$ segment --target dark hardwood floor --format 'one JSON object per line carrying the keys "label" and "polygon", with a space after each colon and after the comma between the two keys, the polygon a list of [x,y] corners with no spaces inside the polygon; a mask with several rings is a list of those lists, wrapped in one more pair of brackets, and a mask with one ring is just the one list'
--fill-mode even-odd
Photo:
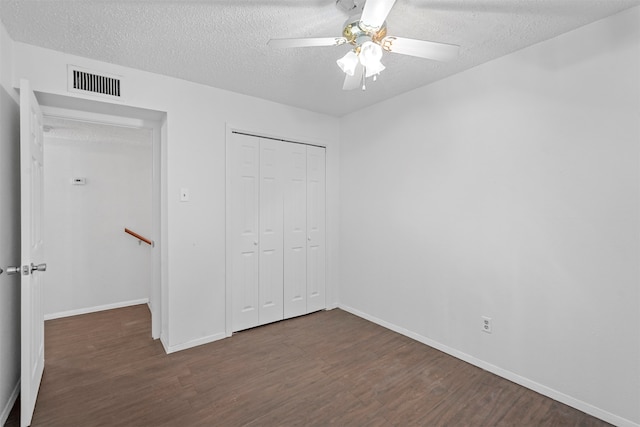
{"label": "dark hardwood floor", "polygon": [[[602,426],[608,424],[410,339],[340,310],[321,312],[238,333],[231,338],[165,356],[160,342],[150,339],[150,317],[146,305],[46,321],[46,364],[32,426],[277,426],[339,425],[350,426]],[[6,425],[19,426],[17,404]]]}

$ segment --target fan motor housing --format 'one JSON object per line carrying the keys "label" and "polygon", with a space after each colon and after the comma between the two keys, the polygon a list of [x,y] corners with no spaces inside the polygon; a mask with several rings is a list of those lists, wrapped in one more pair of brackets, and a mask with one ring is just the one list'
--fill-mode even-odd
{"label": "fan motor housing", "polygon": [[347,40],[347,41],[353,45],[357,45],[361,44],[363,40],[370,40],[380,45],[380,43],[387,33],[387,29],[386,22],[375,32],[364,29],[361,27],[359,18],[358,20],[349,19],[345,24],[342,34]]}

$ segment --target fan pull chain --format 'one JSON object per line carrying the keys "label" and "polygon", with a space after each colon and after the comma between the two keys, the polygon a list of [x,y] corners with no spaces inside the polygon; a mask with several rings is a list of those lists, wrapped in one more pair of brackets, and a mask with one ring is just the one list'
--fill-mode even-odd
{"label": "fan pull chain", "polygon": [[366,89],[366,67],[363,67],[362,82],[362,90],[365,91]]}

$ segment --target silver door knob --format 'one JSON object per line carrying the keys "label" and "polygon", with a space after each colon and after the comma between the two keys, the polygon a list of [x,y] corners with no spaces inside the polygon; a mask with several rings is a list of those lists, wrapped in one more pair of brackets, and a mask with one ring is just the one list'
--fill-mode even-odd
{"label": "silver door knob", "polygon": [[42,271],[42,272],[46,271],[47,267],[46,263],[42,263],[37,265],[34,265],[32,262],[31,264],[31,272],[38,271]]}
{"label": "silver door knob", "polygon": [[21,267],[19,266],[15,267],[7,267],[7,274],[10,275],[19,274],[21,271]]}

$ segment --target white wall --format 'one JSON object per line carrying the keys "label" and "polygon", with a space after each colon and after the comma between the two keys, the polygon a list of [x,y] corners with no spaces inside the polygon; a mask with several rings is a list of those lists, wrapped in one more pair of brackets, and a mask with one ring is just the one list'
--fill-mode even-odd
{"label": "white wall", "polygon": [[[166,252],[163,262],[168,297],[163,300],[168,310],[167,328],[163,332],[163,342],[172,351],[224,337],[225,318],[225,128],[227,123],[249,130],[301,140],[327,143],[328,194],[327,215],[329,305],[335,305],[338,250],[337,242],[338,160],[339,121],[335,118],[172,78],[69,55],[20,43],[15,43],[14,85],[20,77],[30,80],[35,91],[66,95],[67,64],[123,76],[124,103],[131,106],[167,112],[167,122],[163,132],[167,137],[163,171],[166,181],[165,215],[167,236],[162,236]],[[190,189],[191,202],[179,203],[179,191],[183,186]]]}
{"label": "white wall", "polygon": [[[141,140],[131,141],[111,137],[107,126],[93,126],[94,130],[87,133],[89,140],[77,140],[86,132],[79,132],[70,138],[45,136],[45,207],[46,211],[45,236],[48,268],[44,304],[45,317],[49,318],[101,308],[125,305],[149,298],[151,282],[151,247],[124,233],[124,226],[145,236],[151,236],[151,174],[152,148],[151,130],[135,137]],[[73,177],[86,178],[86,185],[71,185]],[[71,121],[59,126],[73,126]]]}
{"label": "white wall", "polygon": [[[12,62],[11,51],[13,42],[8,36],[2,24],[0,24],[0,207],[0,268],[6,270],[6,266],[16,266],[20,264],[20,238],[19,137],[19,116],[18,97],[11,85],[11,70]],[[8,276],[5,271],[0,277],[0,426],[6,421],[19,390],[18,385],[20,369],[20,275]]]}
{"label": "white wall", "polygon": [[[639,293],[640,177],[640,8],[633,9],[347,116],[342,120],[340,181],[341,273],[340,303],[344,307],[620,425],[640,425],[640,297]],[[482,315],[493,318],[493,334],[481,332]]]}

